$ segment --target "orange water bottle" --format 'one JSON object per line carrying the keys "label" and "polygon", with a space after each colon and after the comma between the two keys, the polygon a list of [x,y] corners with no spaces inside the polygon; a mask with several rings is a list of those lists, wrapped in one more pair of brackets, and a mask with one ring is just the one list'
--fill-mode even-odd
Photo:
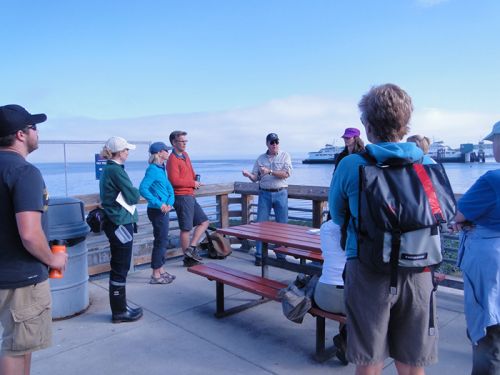
{"label": "orange water bottle", "polygon": [[[53,254],[58,253],[65,253],[66,251],[66,245],[64,240],[54,240],[52,241],[51,242],[51,250]],[[49,279],[50,278],[58,279],[63,278],[63,273],[61,270],[57,269],[50,269],[49,275]]]}

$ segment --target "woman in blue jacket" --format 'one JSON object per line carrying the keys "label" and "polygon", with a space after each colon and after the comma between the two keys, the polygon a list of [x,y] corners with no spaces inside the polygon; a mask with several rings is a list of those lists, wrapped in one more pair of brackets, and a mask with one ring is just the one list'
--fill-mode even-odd
{"label": "woman in blue jacket", "polygon": [[150,164],[140,185],[140,193],[148,202],[147,213],[148,217],[152,224],[154,239],[151,261],[152,274],[150,281],[151,284],[170,284],[176,277],[170,274],[163,269],[165,261],[164,257],[168,242],[169,220],[169,213],[173,207],[174,201],[174,193],[173,188],[166,175],[165,163],[169,156],[168,151],[173,149],[162,142],[156,142],[151,144],[149,150],[150,154],[149,163]]}
{"label": "woman in blue jacket", "polygon": [[[468,335],[473,345],[473,364],[472,375],[489,375],[500,373],[500,169],[485,172],[458,202],[458,210],[453,227],[454,231],[462,230],[458,260],[458,264],[463,273],[464,285],[464,301]],[[500,121],[494,125],[492,132],[485,139],[493,142],[494,157],[496,161],[500,163]]]}

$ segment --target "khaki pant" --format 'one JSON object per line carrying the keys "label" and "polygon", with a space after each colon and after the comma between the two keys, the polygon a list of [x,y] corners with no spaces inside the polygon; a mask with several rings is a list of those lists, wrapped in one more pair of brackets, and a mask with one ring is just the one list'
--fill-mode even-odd
{"label": "khaki pant", "polygon": [[0,322],[3,328],[1,350],[1,355],[14,356],[21,355],[45,348],[51,346],[52,336],[51,299],[49,282],[47,280],[38,284],[12,289],[0,289]]}

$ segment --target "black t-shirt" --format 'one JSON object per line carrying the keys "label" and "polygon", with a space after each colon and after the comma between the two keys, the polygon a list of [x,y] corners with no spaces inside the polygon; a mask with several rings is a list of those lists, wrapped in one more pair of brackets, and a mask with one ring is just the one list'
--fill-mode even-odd
{"label": "black t-shirt", "polygon": [[20,238],[15,215],[19,212],[34,211],[42,212],[42,222],[46,222],[46,216],[48,196],[45,184],[40,171],[17,153],[8,151],[0,151],[0,289],[11,289],[39,283],[48,278],[48,268],[25,249]]}

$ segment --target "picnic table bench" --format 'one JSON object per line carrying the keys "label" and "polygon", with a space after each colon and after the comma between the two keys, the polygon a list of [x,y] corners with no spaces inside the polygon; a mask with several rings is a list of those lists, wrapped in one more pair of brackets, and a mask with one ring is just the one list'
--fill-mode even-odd
{"label": "picnic table bench", "polygon": [[[207,263],[193,266],[188,268],[188,271],[199,275],[216,282],[216,310],[215,317],[220,318],[225,317],[270,300],[276,301],[280,301],[278,294],[279,290],[286,287],[284,283],[230,268],[214,263]],[[343,324],[347,321],[345,316],[325,311],[317,307],[313,307],[307,312],[316,319],[316,344],[314,357],[317,361],[322,362],[334,356],[337,349],[333,346],[326,348],[325,343],[326,319],[333,320]],[[224,285],[228,285],[262,297],[258,300],[254,300],[225,310],[224,301]]]}
{"label": "picnic table bench", "polygon": [[[270,265],[297,272],[303,272],[312,274],[321,272],[321,265],[307,263],[307,259],[322,264],[323,260],[321,253],[320,240],[319,234],[313,234],[308,227],[272,222],[262,222],[217,229],[218,233],[244,239],[262,240],[262,269],[261,276],[252,275],[248,273],[211,263],[198,265],[188,268],[188,271],[205,277],[216,282],[216,317],[221,318],[270,300],[279,301],[278,291],[288,285],[268,278],[268,266]],[[336,352],[335,346],[325,348],[325,331],[326,319],[337,321],[341,324],[345,324],[346,316],[331,313],[314,307],[307,312],[316,318],[316,344],[315,357],[319,362],[331,358]],[[225,310],[224,301],[224,284],[243,290],[262,297],[240,305]],[[300,264],[268,258],[268,243],[278,245],[273,250],[278,253],[292,256],[299,259]],[[442,274],[435,274],[436,280],[441,281],[446,277]]]}

